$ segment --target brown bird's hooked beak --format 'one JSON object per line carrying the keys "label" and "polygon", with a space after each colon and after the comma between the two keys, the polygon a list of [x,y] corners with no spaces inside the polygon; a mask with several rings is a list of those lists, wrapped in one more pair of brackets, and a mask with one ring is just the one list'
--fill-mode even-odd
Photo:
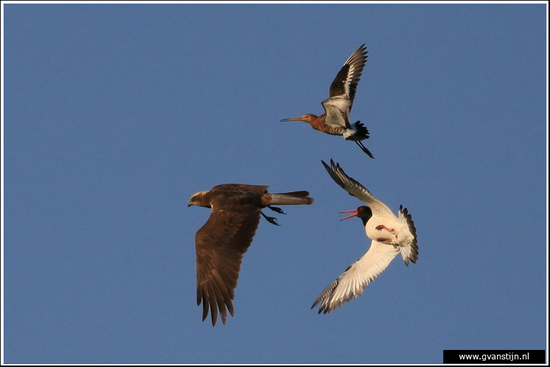
{"label": "brown bird's hooked beak", "polygon": [[341,221],[346,220],[355,217],[359,216],[358,215],[358,210],[352,210],[348,211],[343,211],[338,213],[341,214],[346,214],[353,213],[353,214],[340,220]]}

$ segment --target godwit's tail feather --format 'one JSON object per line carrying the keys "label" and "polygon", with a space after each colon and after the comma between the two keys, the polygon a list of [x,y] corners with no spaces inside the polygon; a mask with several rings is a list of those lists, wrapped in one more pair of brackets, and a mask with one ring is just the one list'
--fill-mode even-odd
{"label": "godwit's tail feather", "polygon": [[368,129],[364,126],[364,124],[359,121],[358,121],[353,124],[352,124],[356,133],[352,135],[347,139],[350,140],[359,141],[370,138],[369,137],[369,133]]}
{"label": "godwit's tail feather", "polygon": [[365,147],[361,141],[369,138],[369,134],[368,130],[364,125],[364,124],[358,121],[353,124],[353,129],[347,129],[346,132],[348,133],[343,135],[346,140],[354,141],[364,152],[372,158],[375,158],[370,151]]}

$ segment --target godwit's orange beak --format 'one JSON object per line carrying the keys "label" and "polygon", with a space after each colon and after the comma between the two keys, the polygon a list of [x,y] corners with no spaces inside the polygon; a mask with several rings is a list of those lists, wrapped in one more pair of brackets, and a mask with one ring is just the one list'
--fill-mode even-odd
{"label": "godwit's orange beak", "polygon": [[338,213],[341,214],[353,213],[353,214],[340,220],[341,221],[349,219],[353,217],[357,217],[358,215],[358,210],[352,210],[348,211],[343,211]]}
{"label": "godwit's orange beak", "polygon": [[302,116],[298,117],[288,118],[280,120],[281,122],[296,121],[304,121]]}

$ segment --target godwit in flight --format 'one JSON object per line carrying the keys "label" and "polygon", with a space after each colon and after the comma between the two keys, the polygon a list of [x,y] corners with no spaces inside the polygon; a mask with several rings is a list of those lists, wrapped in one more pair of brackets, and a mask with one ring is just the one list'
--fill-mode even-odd
{"label": "godwit in flight", "polygon": [[350,56],[338,73],[329,88],[329,98],[321,103],[326,112],[319,116],[312,114],[306,114],[299,117],[287,118],[280,121],[301,121],[309,123],[313,128],[322,132],[333,135],[341,135],[347,140],[353,141],[367,154],[372,158],[374,158],[371,152],[363,145],[362,140],[369,139],[369,133],[367,129],[360,121],[350,124],[349,118],[355,95],[358,83],[367,60],[367,52],[364,43]]}

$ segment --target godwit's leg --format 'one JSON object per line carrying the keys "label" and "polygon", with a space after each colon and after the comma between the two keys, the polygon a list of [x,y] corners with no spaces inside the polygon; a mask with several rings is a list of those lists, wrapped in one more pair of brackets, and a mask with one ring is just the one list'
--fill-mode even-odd
{"label": "godwit's leg", "polygon": [[374,157],[370,151],[362,144],[363,143],[359,141],[355,141],[355,142],[363,151],[364,152],[370,157],[374,159]]}

